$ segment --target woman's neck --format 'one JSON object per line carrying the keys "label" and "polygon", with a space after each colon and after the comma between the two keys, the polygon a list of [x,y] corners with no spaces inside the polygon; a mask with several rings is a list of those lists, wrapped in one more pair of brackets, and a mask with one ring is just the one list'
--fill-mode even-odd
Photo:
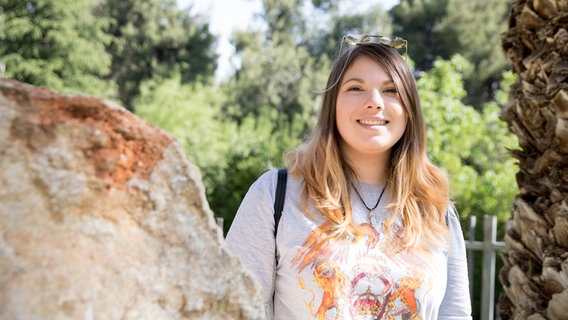
{"label": "woman's neck", "polygon": [[385,185],[387,181],[388,175],[388,171],[390,156],[382,154],[374,157],[365,156],[355,157],[350,157],[350,159],[347,159],[357,176],[358,181],[362,183],[368,184],[379,185]]}

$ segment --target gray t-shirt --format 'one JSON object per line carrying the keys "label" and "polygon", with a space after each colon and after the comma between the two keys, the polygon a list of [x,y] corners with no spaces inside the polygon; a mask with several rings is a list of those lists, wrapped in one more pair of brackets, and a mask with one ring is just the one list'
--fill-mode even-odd
{"label": "gray t-shirt", "polygon": [[[452,209],[448,210],[447,220],[451,234],[448,246],[409,251],[400,246],[401,225],[395,222],[393,237],[384,233],[387,215],[385,207],[388,189],[371,218],[368,211],[358,197],[351,197],[354,221],[361,225],[363,233],[340,237],[332,237],[333,225],[314,210],[312,218],[307,216],[300,210],[302,181],[289,176],[284,208],[278,229],[276,242],[274,236],[274,203],[277,175],[275,168],[264,174],[251,186],[242,203],[227,235],[226,241],[229,251],[240,258],[244,266],[256,276],[263,289],[263,295],[269,319],[466,319],[471,319],[471,305],[469,296],[467,267],[464,240],[458,219]],[[375,185],[355,184],[366,204],[375,204],[383,187]]]}

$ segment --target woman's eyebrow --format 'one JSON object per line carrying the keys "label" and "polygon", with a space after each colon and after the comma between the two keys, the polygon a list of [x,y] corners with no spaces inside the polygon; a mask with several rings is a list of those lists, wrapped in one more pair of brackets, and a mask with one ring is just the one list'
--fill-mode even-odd
{"label": "woman's eyebrow", "polygon": [[355,78],[350,78],[346,80],[341,84],[344,85],[350,82],[364,83],[364,80],[360,78],[354,77]]}
{"label": "woman's eyebrow", "polygon": [[[350,78],[344,81],[343,81],[341,85],[344,85],[350,82],[364,83],[365,82],[362,78],[354,77],[352,78]],[[389,79],[382,82],[381,85],[389,85],[394,83],[395,82],[391,79]]]}

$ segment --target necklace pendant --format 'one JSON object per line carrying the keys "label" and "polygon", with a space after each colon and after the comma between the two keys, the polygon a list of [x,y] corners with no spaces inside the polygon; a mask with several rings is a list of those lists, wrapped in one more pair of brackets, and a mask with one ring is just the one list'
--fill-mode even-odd
{"label": "necklace pendant", "polygon": [[377,218],[375,212],[372,210],[370,210],[369,213],[369,221],[371,225],[375,228],[376,228],[376,221],[377,223],[376,218]]}
{"label": "necklace pendant", "polygon": [[375,210],[379,205],[386,188],[387,187],[383,187],[383,188],[376,203],[375,203],[374,207],[370,208],[365,202],[361,196],[359,192],[353,183],[352,182],[352,186],[356,194],[361,201],[364,207],[368,210],[369,210],[369,221],[372,226],[376,229],[377,229],[377,223],[375,213],[373,210]]}

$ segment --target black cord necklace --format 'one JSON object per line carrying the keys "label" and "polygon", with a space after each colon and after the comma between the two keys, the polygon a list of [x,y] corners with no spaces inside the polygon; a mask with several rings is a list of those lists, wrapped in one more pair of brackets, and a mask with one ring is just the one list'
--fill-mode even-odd
{"label": "black cord necklace", "polygon": [[373,212],[378,206],[386,188],[387,187],[383,187],[383,188],[377,201],[373,208],[368,207],[362,197],[353,183],[351,183],[355,191],[355,192],[367,210],[369,210],[369,212],[370,216]]}

